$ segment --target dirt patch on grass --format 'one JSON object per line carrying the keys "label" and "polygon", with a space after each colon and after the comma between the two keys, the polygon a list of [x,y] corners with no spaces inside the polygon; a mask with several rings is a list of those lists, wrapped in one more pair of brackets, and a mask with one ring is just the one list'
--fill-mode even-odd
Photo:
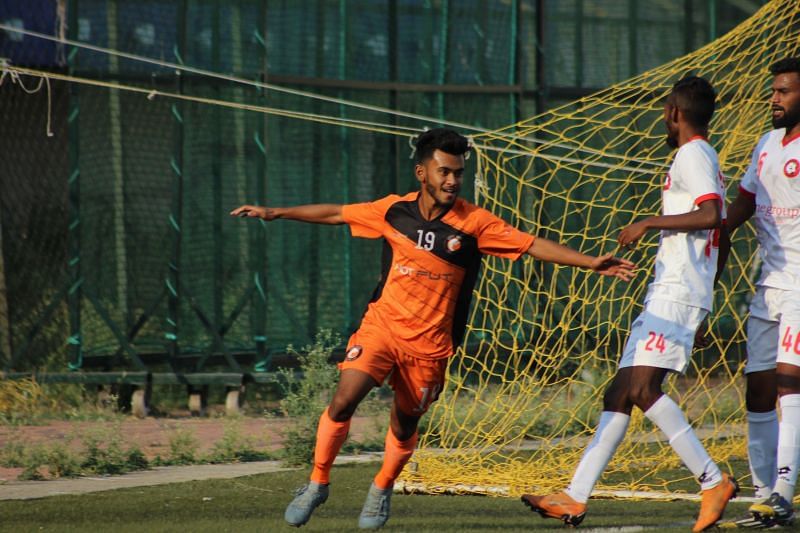
{"label": "dirt patch on grass", "polygon": [[[82,450],[83,442],[87,435],[119,432],[125,445],[139,447],[150,462],[157,457],[168,458],[170,440],[178,432],[188,432],[196,439],[198,456],[208,455],[225,434],[227,420],[223,417],[213,418],[156,418],[150,417],[143,419],[125,417],[112,421],[96,421],[86,422],[54,421],[45,425],[27,426],[0,426],[0,448],[11,442],[20,442],[27,446],[63,444],[77,451]],[[283,430],[288,423],[287,419],[259,417],[242,417],[237,419],[237,431],[250,442],[255,450],[271,452],[279,450],[283,444]],[[374,432],[374,420],[368,417],[353,417],[350,434],[351,438],[359,440],[370,432]],[[23,469],[0,467],[0,481],[16,479]]]}

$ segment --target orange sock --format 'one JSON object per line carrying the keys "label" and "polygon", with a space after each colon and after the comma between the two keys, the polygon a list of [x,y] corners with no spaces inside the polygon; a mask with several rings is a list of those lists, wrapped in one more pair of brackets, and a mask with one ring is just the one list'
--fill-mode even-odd
{"label": "orange sock", "polygon": [[330,477],[330,471],[334,461],[339,451],[347,436],[350,425],[350,420],[343,422],[336,422],[332,420],[328,414],[328,409],[327,407],[320,417],[317,434],[314,456],[314,466],[310,477],[311,481],[322,484],[328,484]]}
{"label": "orange sock", "polygon": [[415,449],[419,435],[416,431],[412,437],[405,441],[399,441],[395,436],[390,428],[388,429],[385,441],[385,451],[384,458],[381,470],[374,479],[375,485],[381,489],[386,489],[392,486],[404,467],[410,459]]}

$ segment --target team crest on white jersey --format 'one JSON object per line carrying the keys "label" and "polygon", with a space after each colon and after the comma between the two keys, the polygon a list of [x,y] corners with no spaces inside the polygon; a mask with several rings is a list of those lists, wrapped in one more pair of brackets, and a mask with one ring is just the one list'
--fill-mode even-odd
{"label": "team crest on white jersey", "polygon": [[789,159],[785,164],[783,170],[784,175],[788,178],[793,178],[797,177],[800,172],[800,162],[796,159]]}
{"label": "team crest on white jersey", "polygon": [[353,345],[347,352],[345,359],[347,361],[353,361],[357,359],[361,354],[363,350],[362,346],[358,345]]}
{"label": "team crest on white jersey", "polygon": [[447,238],[446,242],[446,246],[449,252],[453,253],[457,251],[461,248],[462,244],[460,236],[455,235]]}
{"label": "team crest on white jersey", "polygon": [[671,177],[669,173],[667,173],[663,188],[663,190],[669,190],[672,182]]}

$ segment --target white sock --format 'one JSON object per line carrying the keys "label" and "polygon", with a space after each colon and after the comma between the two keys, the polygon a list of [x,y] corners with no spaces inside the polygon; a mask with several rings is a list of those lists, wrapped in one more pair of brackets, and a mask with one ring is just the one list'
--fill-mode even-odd
{"label": "white sock", "polygon": [[702,490],[708,490],[721,482],[722,476],[718,467],[709,456],[694,432],[677,404],[666,395],[662,395],[644,414],[666,434],[672,447],[695,477],[700,481]]}
{"label": "white sock", "polygon": [[592,441],[586,449],[576,470],[569,486],[565,491],[570,497],[581,503],[586,503],[597,481],[607,466],[619,445],[627,430],[630,419],[629,415],[617,412],[603,411],[599,423]]}
{"label": "white sock", "polygon": [[777,470],[776,464],[779,426],[777,412],[773,410],[766,412],[747,412],[748,428],[748,454],[753,485],[755,486],[755,498],[769,498],[776,480]]}
{"label": "white sock", "polygon": [[793,499],[795,486],[797,479],[798,457],[800,453],[800,394],[791,394],[780,397],[779,402],[781,409],[781,421],[779,427],[779,432],[777,452],[777,478],[773,492],[777,492],[789,502]]}

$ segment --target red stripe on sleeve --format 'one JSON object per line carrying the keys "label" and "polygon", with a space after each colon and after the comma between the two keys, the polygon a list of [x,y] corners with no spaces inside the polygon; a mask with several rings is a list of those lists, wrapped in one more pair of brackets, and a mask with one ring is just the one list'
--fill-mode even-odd
{"label": "red stripe on sleeve", "polygon": [[704,202],[706,201],[715,199],[721,203],[723,201],[722,200],[719,194],[714,193],[710,193],[701,196],[695,199],[695,205],[699,205]]}

